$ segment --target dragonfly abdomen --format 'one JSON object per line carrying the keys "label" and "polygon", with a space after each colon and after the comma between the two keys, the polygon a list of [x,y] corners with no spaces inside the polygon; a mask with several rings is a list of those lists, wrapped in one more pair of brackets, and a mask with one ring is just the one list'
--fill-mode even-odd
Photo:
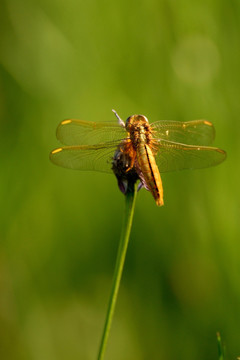
{"label": "dragonfly abdomen", "polygon": [[137,160],[141,171],[147,186],[149,190],[152,194],[158,206],[162,206],[164,204],[163,199],[163,190],[161,177],[152,151],[149,145],[147,144],[143,144],[139,146],[138,145],[137,154]]}

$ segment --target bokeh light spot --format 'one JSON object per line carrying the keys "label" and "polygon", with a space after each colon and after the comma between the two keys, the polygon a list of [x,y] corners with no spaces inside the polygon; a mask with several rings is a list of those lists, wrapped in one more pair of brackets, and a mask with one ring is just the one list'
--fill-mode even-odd
{"label": "bokeh light spot", "polygon": [[195,85],[200,85],[209,83],[216,75],[219,69],[220,63],[220,57],[218,49],[214,42],[210,38],[200,35],[193,35],[182,38],[176,46],[173,51],[171,59],[174,70],[178,77],[183,81],[190,84]]}

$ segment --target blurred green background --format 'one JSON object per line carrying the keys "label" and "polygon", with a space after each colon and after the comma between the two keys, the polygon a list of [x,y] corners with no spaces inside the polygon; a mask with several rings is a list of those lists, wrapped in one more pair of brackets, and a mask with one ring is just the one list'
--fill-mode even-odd
{"label": "blurred green background", "polygon": [[228,155],[227,161],[217,167],[203,170],[163,174],[165,206],[158,209],[150,193],[142,189],[138,194],[132,232],[117,306],[105,360],[217,359],[216,331],[220,332],[226,344],[229,360],[240,356],[240,239],[239,224],[240,202],[239,180],[240,82],[240,2],[232,0],[175,1],[171,0],[118,1],[78,0],[61,1],[2,0],[0,18],[1,39],[0,44],[0,158],[1,162],[0,279],[0,358],[6,360],[59,360],[72,359],[95,360],[97,353],[106,311],[121,228],[124,200],[113,175],[72,171],[54,166],[48,159],[49,151],[58,145],[55,135],[55,129],[60,121],[67,118],[78,118],[91,121],[117,121],[110,109],[115,108],[123,119],[134,113],[145,114],[151,122],[162,119],[187,120],[206,118],[214,123],[217,135],[215,145],[226,150]]}

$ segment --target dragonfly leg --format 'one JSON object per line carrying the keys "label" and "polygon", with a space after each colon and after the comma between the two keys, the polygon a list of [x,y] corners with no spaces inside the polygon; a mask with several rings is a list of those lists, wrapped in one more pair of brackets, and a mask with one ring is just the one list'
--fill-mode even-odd
{"label": "dragonfly leg", "polygon": [[117,113],[114,109],[112,109],[113,113],[114,113],[118,120],[119,125],[125,128],[125,123],[124,122]]}

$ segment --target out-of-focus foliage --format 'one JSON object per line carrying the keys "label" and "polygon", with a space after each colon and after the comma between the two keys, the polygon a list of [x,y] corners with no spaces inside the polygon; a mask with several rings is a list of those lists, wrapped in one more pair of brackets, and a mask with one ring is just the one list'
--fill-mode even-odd
{"label": "out-of-focus foliage", "polygon": [[158,209],[148,191],[141,190],[138,195],[131,238],[115,316],[105,359],[145,360],[174,359],[196,360],[217,359],[216,331],[220,331],[232,360],[240,355],[239,327],[240,319],[240,243],[239,222],[240,200],[239,182],[240,84],[240,30],[240,1],[199,1],[148,0],[140,1],[90,1],[2,0],[0,15],[0,130],[1,198],[0,243],[0,358],[6,360],[36,360],[95,359],[105,316],[120,232],[124,200],[118,189],[114,176],[102,174],[71,171],[52,165],[48,159],[49,150],[57,146],[54,129],[61,120],[72,117],[92,121],[117,121],[110,109],[115,108],[123,119],[135,113],[145,114],[151,122],[162,119],[187,120],[206,118],[214,123],[217,135],[215,145],[228,151],[228,160],[216,168],[167,174],[163,176],[165,206]]}

